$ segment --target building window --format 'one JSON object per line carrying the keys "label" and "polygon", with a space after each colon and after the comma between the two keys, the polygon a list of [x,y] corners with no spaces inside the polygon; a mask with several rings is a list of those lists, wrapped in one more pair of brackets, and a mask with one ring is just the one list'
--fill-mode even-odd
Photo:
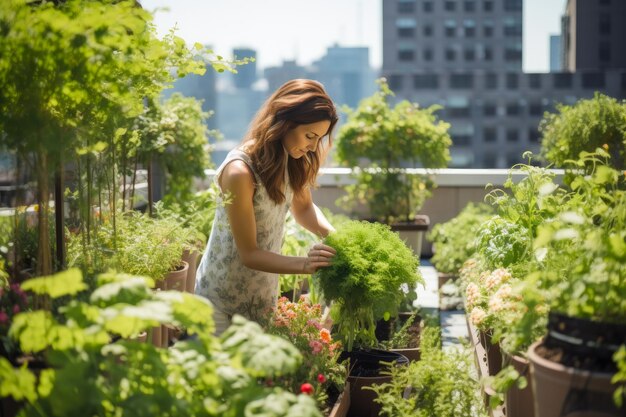
{"label": "building window", "polygon": [[444,4],[444,10],[450,12],[454,12],[456,9],[456,2],[452,0],[446,0]]}
{"label": "building window", "polygon": [[601,13],[599,16],[599,33],[602,35],[610,35],[611,33],[611,18],[610,14],[606,13]]}
{"label": "building window", "polygon": [[554,88],[561,89],[567,89],[572,87],[572,74],[570,73],[554,73],[553,76],[553,84]]}
{"label": "building window", "polygon": [[491,143],[496,142],[497,140],[497,132],[496,127],[485,127],[483,131],[483,136],[484,142]]}
{"label": "building window", "polygon": [[429,0],[430,1],[424,1],[423,6],[423,11],[426,12],[433,12],[433,2]]}
{"label": "building window", "polygon": [[423,33],[425,37],[429,37],[433,35],[433,26],[429,25],[424,25],[423,28]]}
{"label": "building window", "polygon": [[493,1],[491,0],[485,0],[483,3],[483,10],[486,12],[492,12],[493,10]]}
{"label": "building window", "polygon": [[497,89],[498,87],[498,75],[495,73],[486,73],[485,76],[485,88],[488,89]]}
{"label": "building window", "polygon": [[398,12],[401,13],[413,13],[415,10],[415,0],[400,0],[398,4]]}
{"label": "building window", "polygon": [[540,139],[540,135],[538,130],[536,127],[532,127],[528,129],[528,142],[533,143],[539,143]]}
{"label": "building window", "polygon": [[504,18],[504,35],[507,37],[515,37],[522,36],[522,23],[520,19],[510,17]]}
{"label": "building window", "polygon": [[423,60],[429,62],[433,60],[433,50],[429,48],[423,50]]}
{"label": "building window", "polygon": [[542,116],[543,114],[543,104],[539,102],[531,102],[529,106],[529,114],[532,116]]}
{"label": "building window", "polygon": [[473,48],[469,48],[464,50],[464,60],[469,62],[473,62],[475,59],[475,52]]}
{"label": "building window", "polygon": [[601,89],[605,88],[605,74],[602,72],[589,72],[582,74],[582,87],[586,89]]}
{"label": "building window", "polygon": [[519,83],[518,74],[514,73],[508,73],[510,74],[506,74],[506,88],[510,90],[514,90],[519,88]]}
{"label": "building window", "polygon": [[456,50],[451,48],[447,48],[445,52],[445,55],[446,61],[455,61],[456,57]]}
{"label": "building window", "polygon": [[611,56],[610,43],[608,42],[601,42],[599,43],[598,52],[598,57],[600,61],[601,62],[606,63],[610,61],[611,60]]}
{"label": "building window", "polygon": [[516,153],[509,153],[507,156],[507,166],[512,166],[521,162],[522,162],[520,159],[520,155]]}
{"label": "building window", "polygon": [[448,37],[454,37],[456,33],[456,21],[454,20],[446,20],[445,23],[445,36]]}
{"label": "building window", "polygon": [[464,0],[464,11],[467,12],[474,12],[475,10],[475,1],[470,0],[466,0],[465,2]]}
{"label": "building window", "polygon": [[488,62],[489,62],[493,60],[493,52],[491,48],[489,47],[485,47],[484,52],[484,60]]}
{"label": "building window", "polygon": [[407,62],[414,61],[415,57],[415,52],[412,50],[407,49],[403,49],[398,51],[398,60],[400,61]]}
{"label": "building window", "polygon": [[507,142],[517,142],[519,139],[519,133],[517,129],[507,129],[506,134],[506,138]]}
{"label": "building window", "polygon": [[472,136],[467,134],[453,134],[451,135],[452,141],[454,146],[470,146],[472,141]]}
{"label": "building window", "polygon": [[488,102],[483,105],[483,115],[486,116],[496,116],[496,111],[497,109],[496,104],[491,102]]}
{"label": "building window", "polygon": [[415,89],[437,89],[439,86],[439,79],[437,74],[418,74],[413,76],[413,85]]}
{"label": "building window", "polygon": [[532,89],[540,89],[541,87],[541,75],[539,74],[528,74],[528,79],[529,87]]}
{"label": "building window", "polygon": [[494,25],[492,21],[485,21],[484,24],[483,29],[483,33],[484,37],[493,37],[494,29]]}
{"label": "building window", "polygon": [[413,28],[398,28],[398,37],[401,38],[413,38],[415,35],[415,29]]}
{"label": "building window", "polygon": [[470,116],[470,110],[469,101],[467,97],[452,96],[446,101],[447,115],[448,117],[459,118],[466,118]]}
{"label": "building window", "polygon": [[513,102],[512,103],[508,103],[506,107],[506,115],[509,116],[516,116],[520,115],[521,111],[521,108],[518,102]]}
{"label": "building window", "polygon": [[521,45],[510,45],[505,48],[504,55],[505,62],[506,61],[510,62],[513,61],[521,61],[522,59],[522,52]]}
{"label": "building window", "polygon": [[475,36],[476,30],[476,24],[474,20],[469,20],[469,19],[464,21],[464,28],[465,36],[469,38],[471,38]]}
{"label": "building window", "polygon": [[508,12],[521,11],[522,11],[522,0],[504,0],[504,10]]}
{"label": "building window", "polygon": [[456,89],[466,89],[473,88],[473,73],[460,73],[458,74],[450,74],[450,87]]}
{"label": "building window", "polygon": [[391,75],[387,77],[389,82],[389,88],[393,91],[397,91],[402,89],[403,80],[403,76],[401,75]]}

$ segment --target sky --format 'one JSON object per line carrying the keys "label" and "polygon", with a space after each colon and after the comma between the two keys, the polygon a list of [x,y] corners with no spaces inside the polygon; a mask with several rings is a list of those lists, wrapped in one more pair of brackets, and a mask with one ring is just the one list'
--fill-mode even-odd
{"label": "sky", "polygon": [[[382,63],[382,0],[141,0],[142,7],[155,12],[155,23],[160,34],[164,34],[176,25],[178,35],[190,43],[198,42],[208,45],[217,53],[226,57],[231,57],[233,48],[247,47],[257,50],[257,66],[262,69],[271,66],[279,66],[285,60],[296,60],[299,65],[307,65],[323,56],[328,46],[366,46],[370,48],[370,65],[379,69]],[[524,31],[523,68],[525,72],[549,72],[549,35],[560,33],[560,17],[564,10],[566,0],[524,0]]]}

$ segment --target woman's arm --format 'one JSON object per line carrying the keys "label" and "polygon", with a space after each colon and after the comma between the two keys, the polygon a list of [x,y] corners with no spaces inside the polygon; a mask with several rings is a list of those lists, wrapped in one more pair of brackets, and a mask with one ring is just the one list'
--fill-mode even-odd
{"label": "woman's arm", "polygon": [[319,208],[313,203],[311,192],[309,187],[300,194],[293,197],[291,209],[292,214],[297,223],[318,236],[325,237],[331,232],[335,230]]}
{"label": "woman's arm", "polygon": [[256,238],[257,230],[253,204],[254,186],[253,174],[248,166],[243,161],[235,160],[227,165],[222,172],[219,180],[222,191],[232,196],[232,202],[226,206],[226,210],[233,235],[241,260],[246,267],[257,270],[274,273],[293,274],[312,273],[320,267],[330,266],[330,259],[334,254],[334,250],[325,245],[317,244],[309,253],[309,257],[295,257],[285,256],[258,248]]}

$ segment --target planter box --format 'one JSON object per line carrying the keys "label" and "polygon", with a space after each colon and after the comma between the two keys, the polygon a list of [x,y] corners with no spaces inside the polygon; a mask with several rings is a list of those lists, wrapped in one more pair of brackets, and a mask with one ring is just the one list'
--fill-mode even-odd
{"label": "planter box", "polygon": [[328,417],[346,417],[348,413],[350,406],[351,401],[350,392],[350,383],[347,381],[344,390],[339,396],[337,400],[331,409],[330,413],[329,413]]}

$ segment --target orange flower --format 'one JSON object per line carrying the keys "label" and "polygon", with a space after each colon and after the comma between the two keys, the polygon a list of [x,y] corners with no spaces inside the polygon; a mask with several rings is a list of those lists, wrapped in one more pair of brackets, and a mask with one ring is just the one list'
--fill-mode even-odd
{"label": "orange flower", "polygon": [[322,341],[327,344],[331,342],[331,336],[329,330],[325,328],[322,328],[319,334]]}

